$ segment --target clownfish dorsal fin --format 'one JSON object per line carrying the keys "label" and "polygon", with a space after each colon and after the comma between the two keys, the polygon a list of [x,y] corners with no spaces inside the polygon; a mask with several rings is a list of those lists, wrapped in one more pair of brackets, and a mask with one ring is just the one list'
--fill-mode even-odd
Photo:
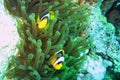
{"label": "clownfish dorsal fin", "polygon": [[40,14],[38,12],[37,17],[37,25],[40,21]]}

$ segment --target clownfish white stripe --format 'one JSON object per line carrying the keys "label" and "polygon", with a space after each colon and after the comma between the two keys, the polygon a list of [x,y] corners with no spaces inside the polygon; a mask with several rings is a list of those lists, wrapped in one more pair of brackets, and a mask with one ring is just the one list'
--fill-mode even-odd
{"label": "clownfish white stripe", "polygon": [[64,62],[64,57],[60,57],[53,65],[55,66],[57,64],[61,62]]}
{"label": "clownfish white stripe", "polygon": [[45,15],[39,20],[44,20],[42,19],[46,18],[50,19],[50,13],[49,13]]}

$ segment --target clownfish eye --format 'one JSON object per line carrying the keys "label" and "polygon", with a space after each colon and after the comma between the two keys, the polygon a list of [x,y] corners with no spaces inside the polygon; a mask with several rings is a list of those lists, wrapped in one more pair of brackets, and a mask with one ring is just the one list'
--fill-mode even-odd
{"label": "clownfish eye", "polygon": [[36,25],[38,26],[38,22]]}

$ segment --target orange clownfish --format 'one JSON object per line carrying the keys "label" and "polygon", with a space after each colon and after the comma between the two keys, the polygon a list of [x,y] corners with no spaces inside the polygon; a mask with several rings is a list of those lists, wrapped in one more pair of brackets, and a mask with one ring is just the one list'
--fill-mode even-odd
{"label": "orange clownfish", "polygon": [[48,11],[50,12],[44,15],[40,18],[39,14],[38,13],[37,21],[37,25],[39,29],[43,29],[47,30],[48,29],[50,24],[50,20],[53,20],[55,16],[53,11]]}
{"label": "orange clownfish", "polygon": [[65,67],[65,61],[64,54],[64,50],[63,49],[58,51],[51,57],[51,63],[54,68],[54,69],[59,70]]}

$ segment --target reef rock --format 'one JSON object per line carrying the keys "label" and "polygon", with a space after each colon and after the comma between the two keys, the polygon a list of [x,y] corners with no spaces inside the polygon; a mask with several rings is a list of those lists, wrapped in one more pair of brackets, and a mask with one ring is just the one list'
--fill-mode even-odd
{"label": "reef rock", "polygon": [[[103,15],[101,11],[102,11],[99,6],[95,6],[97,7],[93,7],[92,12],[93,15],[91,17],[91,24],[89,29],[88,30],[89,34],[90,32],[90,36],[93,40],[94,48],[96,54],[101,56],[103,60],[104,59],[105,60],[106,58],[109,62],[109,66],[110,66],[114,67],[113,72],[115,71],[116,72],[120,72],[120,59],[119,61],[120,55],[120,45],[115,34],[115,27],[111,24],[113,23],[108,23],[106,17],[104,16]],[[104,73],[105,72],[107,68],[105,69],[105,63],[103,64],[104,63],[100,64],[103,65],[105,70],[103,71],[103,75]],[[93,72],[97,70],[95,70],[91,73],[95,73]],[[99,80],[102,80],[102,77],[101,79],[99,78]],[[113,65],[113,66],[111,65],[112,63]],[[100,77],[100,76],[101,75],[97,76]],[[98,80],[98,79],[94,79],[97,80]]]}
{"label": "reef rock", "polygon": [[16,23],[14,19],[10,16],[9,16],[7,11],[5,9],[3,4],[3,0],[0,0],[0,80],[2,80],[2,74],[7,67],[7,65],[9,61],[10,60],[8,60],[11,55],[15,55],[16,54],[18,50],[17,51],[16,45],[18,41],[19,37],[17,32]]}

